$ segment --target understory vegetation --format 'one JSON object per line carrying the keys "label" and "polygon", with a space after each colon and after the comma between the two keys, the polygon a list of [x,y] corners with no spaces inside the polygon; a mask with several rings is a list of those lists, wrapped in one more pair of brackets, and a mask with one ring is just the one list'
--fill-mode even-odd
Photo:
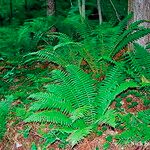
{"label": "understory vegetation", "polygon": [[[145,45],[141,45],[136,41],[150,33],[150,28],[143,27],[143,23],[148,22],[147,20],[139,20],[135,22],[131,22],[133,15],[132,13],[127,15],[127,5],[124,0],[118,4],[114,1],[115,11],[110,2],[106,3],[102,0],[102,11],[104,20],[100,25],[96,18],[93,19],[91,9],[94,3],[87,4],[87,18],[83,19],[78,12],[78,7],[73,3],[70,9],[70,3],[66,1],[62,7],[58,6],[57,11],[55,16],[44,16],[45,4],[41,5],[42,1],[29,3],[27,11],[19,17],[18,11],[23,9],[19,2],[16,6],[16,16],[9,20],[9,13],[4,11],[0,13],[0,18],[2,21],[0,29],[0,78],[1,76],[0,85],[0,143],[2,149],[11,149],[10,145],[16,144],[17,142],[23,145],[22,138],[30,141],[26,149],[34,150],[39,149],[45,150],[50,149],[74,149],[85,140],[99,137],[104,139],[103,145],[96,145],[95,150],[102,149],[111,149],[111,144],[116,144],[120,148],[130,144],[137,144],[146,145],[150,140],[150,68],[150,42]],[[18,138],[12,140],[15,133]],[[37,5],[37,11],[33,6]],[[116,9],[120,19],[116,15]],[[126,7],[123,11],[121,6]],[[56,3],[64,3],[60,1]],[[110,8],[108,12],[107,6]]]}

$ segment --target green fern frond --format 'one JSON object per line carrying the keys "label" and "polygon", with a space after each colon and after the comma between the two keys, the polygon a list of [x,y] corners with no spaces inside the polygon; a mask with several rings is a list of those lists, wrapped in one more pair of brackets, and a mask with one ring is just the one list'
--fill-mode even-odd
{"label": "green fern frond", "polygon": [[122,41],[121,41],[117,47],[115,47],[113,53],[115,54],[127,45],[127,44],[132,43],[137,40],[146,35],[150,33],[150,29],[148,28],[144,28],[146,29],[142,29],[129,35]]}
{"label": "green fern frond", "polygon": [[59,109],[63,112],[65,113],[65,112],[67,113],[72,112],[73,109],[71,105],[65,101],[60,97],[49,93],[50,94],[46,93],[38,93],[34,94],[33,96],[33,93],[30,97],[30,98],[32,97],[34,99],[39,100],[37,101],[32,103],[32,105],[31,105],[29,110],[36,111],[47,109]]}
{"label": "green fern frond", "polygon": [[69,136],[67,140],[72,146],[72,147],[77,144],[77,143],[83,139],[85,138],[83,137],[86,137],[89,133],[90,135],[90,133],[92,130],[92,126],[88,126],[90,127],[82,128],[83,129],[73,131],[70,136]]}
{"label": "green fern frond", "polygon": [[116,124],[116,115],[117,115],[115,111],[110,109],[111,110],[107,110],[104,115],[102,115],[98,116],[97,122],[99,123],[97,124],[102,124],[103,123],[109,125],[110,125],[110,126],[115,128]]}
{"label": "green fern frond", "polygon": [[121,144],[128,144],[134,142],[136,143],[141,142],[144,144],[144,143],[149,142],[150,138],[149,134],[148,134],[150,131],[149,127],[144,125],[139,124],[138,127],[134,127],[136,126],[129,128],[131,129],[126,129],[126,131],[122,133],[122,134],[117,137],[118,139],[119,137],[118,143]]}
{"label": "green fern frond", "polygon": [[97,102],[96,100],[98,107],[98,115],[102,114],[106,113],[105,112],[108,108],[111,103],[115,98],[115,97],[123,91],[130,87],[130,85],[133,86],[135,86],[135,83],[123,83],[125,78],[123,75],[123,64],[119,64],[117,65],[111,70],[110,71],[106,76],[106,78],[99,84],[98,89]]}
{"label": "green fern frond", "polygon": [[105,78],[100,84],[99,91],[100,89],[99,94],[102,94],[106,92],[105,90],[108,89],[110,92],[114,90],[118,84],[118,82],[123,81],[121,80],[125,77],[123,75],[122,77],[123,71],[123,64],[119,64],[115,66],[113,66],[115,67],[111,69],[107,74]]}
{"label": "green fern frond", "polygon": [[128,67],[130,71],[130,73],[134,74],[133,78],[134,77],[138,77],[140,78],[144,77],[148,79],[150,79],[149,76],[150,78],[150,53],[147,51],[148,50],[138,44],[134,44],[134,49],[136,50],[132,51],[126,55],[126,64]]}
{"label": "green fern frond", "polygon": [[127,27],[130,29],[138,29],[140,24],[147,22],[147,20],[138,20],[132,23]]}
{"label": "green fern frond", "polygon": [[146,45],[146,49],[149,50],[150,48],[150,43]]}
{"label": "green fern frond", "polygon": [[73,121],[73,122],[81,118],[83,118],[87,115],[85,114],[88,114],[89,109],[88,106],[82,106],[84,107],[80,107],[73,111],[72,110],[71,117],[70,117]]}
{"label": "green fern frond", "polygon": [[127,81],[125,82],[120,84],[112,94],[114,97],[114,98],[121,93],[129,88],[135,88],[139,86],[136,82],[131,81]]}
{"label": "green fern frond", "polygon": [[[51,93],[55,95],[57,95],[60,97],[62,97],[62,94],[59,93],[59,96],[58,93],[58,91],[61,91],[62,87],[61,89],[61,85],[53,83],[49,84],[48,84],[44,86],[46,88],[47,92]],[[55,79],[57,78],[54,79],[53,77],[53,81],[57,80]]]}
{"label": "green fern frond", "polygon": [[79,106],[79,104],[73,88],[74,83],[71,82],[73,82],[67,74],[68,73],[63,72],[59,70],[55,70],[53,71],[52,72],[52,79],[57,83],[61,83],[61,87],[59,87],[59,90],[57,92],[58,95],[62,95],[62,97],[66,100],[64,101],[70,102],[71,102],[71,103],[74,108],[78,108]]}
{"label": "green fern frond", "polygon": [[123,31],[126,27],[127,27],[128,23],[132,18],[133,17],[133,13],[131,13],[127,15],[118,25],[118,26],[120,30],[120,35]]}
{"label": "green fern frond", "polygon": [[58,124],[70,126],[72,122],[72,120],[62,113],[57,111],[42,111],[44,112],[40,112],[33,114],[23,121],[28,122],[34,122],[47,123],[49,122]]}
{"label": "green fern frond", "polygon": [[[47,46],[44,50],[42,50],[35,52],[29,54],[28,56],[37,57],[38,62],[39,60],[43,60],[55,63],[64,67],[68,65],[69,64],[74,64],[79,66],[82,59],[82,57],[78,54],[80,48],[81,50],[81,46],[80,43],[76,43],[71,40],[67,41],[62,41],[57,44],[58,45],[52,46],[51,45]],[[30,59],[31,58],[28,58],[28,62]]]}
{"label": "green fern frond", "polygon": [[[115,45],[113,50],[112,53],[113,51],[112,56],[117,52],[115,52],[116,48],[120,45],[118,44],[122,44],[120,43],[122,42],[126,39],[129,37],[127,36],[130,36],[133,32],[137,32],[141,29],[139,28],[143,29],[143,27],[141,27],[137,26],[141,23],[145,22],[145,20],[141,20],[134,22],[130,24],[127,30],[124,30],[124,31],[119,37],[116,41],[116,45]],[[124,46],[120,49],[121,50]],[[135,41],[133,40],[132,40],[133,42]],[[117,26],[116,28],[118,28]],[[127,44],[129,44],[128,42]],[[118,49],[117,51],[119,51]]]}
{"label": "green fern frond", "polygon": [[76,43],[72,41],[69,42],[61,43],[55,46],[54,47],[53,49],[54,51],[60,48],[71,45],[78,45],[79,47],[80,43]]}
{"label": "green fern frond", "polygon": [[20,27],[19,31],[18,32],[18,42],[19,48],[22,48],[24,52],[27,51],[34,51],[36,50],[40,40],[44,40],[42,38],[43,36],[53,25],[54,18],[52,17],[48,17],[46,18],[37,18],[24,23],[24,25]]}
{"label": "green fern frond", "polygon": [[[92,81],[89,75],[84,73],[81,69],[79,69],[75,66],[69,65],[66,69],[70,74],[71,79],[74,81],[74,84],[71,86],[74,87],[74,91],[78,100],[79,106],[82,107],[86,106],[90,109],[89,110],[87,114],[87,118],[86,121],[92,123],[94,120],[94,116],[95,112],[93,108],[94,101],[96,93],[95,91],[94,84],[95,83],[93,79]],[[80,94],[79,96],[79,92],[80,90]]]}
{"label": "green fern frond", "polygon": [[31,94],[28,98],[30,98],[38,100],[42,100],[49,99],[51,96],[52,95],[48,93],[38,92],[40,93],[35,93]]}

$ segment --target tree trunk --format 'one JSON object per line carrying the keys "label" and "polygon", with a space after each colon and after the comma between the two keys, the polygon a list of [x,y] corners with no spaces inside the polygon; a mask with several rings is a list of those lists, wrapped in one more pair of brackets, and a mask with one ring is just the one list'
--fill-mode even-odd
{"label": "tree trunk", "polygon": [[73,5],[72,0],[70,0],[70,4],[72,8]]}
{"label": "tree trunk", "polygon": [[78,4],[79,12],[83,20],[85,19],[85,0],[82,0],[82,3],[81,0],[78,0]]}
{"label": "tree trunk", "polygon": [[82,7],[81,2],[82,1],[78,0],[78,3],[79,13],[82,17]]}
{"label": "tree trunk", "polygon": [[82,0],[82,18],[85,19],[85,0]]}
{"label": "tree trunk", "polygon": [[[128,3],[128,10],[129,12],[133,12],[134,14],[133,21],[142,20],[150,20],[150,0],[129,0]],[[146,36],[140,39],[138,42],[139,43],[143,45],[146,45],[149,41],[150,43],[150,35]],[[145,23],[143,24],[146,28],[150,28],[150,23]]]}
{"label": "tree trunk", "polygon": [[97,0],[97,5],[99,18],[99,24],[103,23],[102,22],[102,15],[100,2],[102,0]]}
{"label": "tree trunk", "polygon": [[51,16],[54,15],[55,11],[55,0],[47,0],[47,16]]}

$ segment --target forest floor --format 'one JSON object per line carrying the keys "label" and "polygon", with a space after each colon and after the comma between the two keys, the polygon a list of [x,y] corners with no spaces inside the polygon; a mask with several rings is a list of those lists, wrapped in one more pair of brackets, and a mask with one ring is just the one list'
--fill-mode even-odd
{"label": "forest floor", "polygon": [[[0,150],[31,150],[31,146],[32,142],[34,142],[38,145],[38,150],[42,150],[41,146],[40,146],[42,143],[40,141],[41,136],[37,134],[36,129],[37,125],[33,125],[33,129],[31,130],[28,138],[24,138],[21,134],[18,133],[19,130],[23,129],[23,124],[20,123],[13,128],[11,127],[7,129],[7,132],[5,136],[3,141],[0,144]],[[116,133],[113,130],[109,129],[101,136],[98,136],[92,135],[87,138],[86,138],[80,143],[73,148],[70,148],[69,146],[64,149],[65,150],[104,150],[102,146],[106,141],[105,138],[108,135],[112,135]],[[125,146],[121,146],[115,143],[117,142],[114,141],[110,143],[110,148],[109,146],[108,150],[150,150],[150,143],[144,144],[146,145],[141,145],[140,143],[134,144],[130,144]],[[58,147],[58,143],[55,143],[47,148],[47,150],[64,150]]]}
{"label": "forest floor", "polygon": [[[8,121],[7,126],[7,130],[3,139],[0,143],[0,150],[36,150],[36,147],[35,149],[31,149],[32,142],[36,144],[38,149],[37,150],[42,150],[41,146],[42,146],[41,136],[37,131],[39,127],[39,124],[33,123],[29,125],[31,128],[26,137],[24,136],[22,132],[26,126],[26,124],[22,121],[21,123],[18,119],[17,121],[18,118],[13,118]],[[92,134],[83,140],[77,145],[73,148],[66,146],[67,147],[63,149],[65,150],[103,150],[103,145],[104,145],[106,141],[106,137],[109,135],[114,135],[122,131],[116,130],[117,129],[108,128],[107,129],[103,134],[99,136],[95,134]],[[123,146],[117,144],[115,140],[114,140],[110,142],[110,146],[107,150],[150,150],[150,143],[143,145],[139,143],[135,144],[134,143]],[[134,113],[138,112],[138,111],[147,109],[143,104],[143,102],[139,99],[138,98],[133,96],[134,95],[129,95],[126,97],[132,98],[134,102],[138,102],[137,106],[133,108],[128,108],[129,103],[127,103],[125,99],[122,99],[122,108],[126,109],[127,112]],[[59,143],[55,143],[47,148],[47,150],[62,150],[62,148],[59,148]],[[16,105],[16,106],[22,102],[18,100],[11,105]],[[13,87],[9,87],[9,89],[13,89],[16,90],[16,88],[20,86],[20,82],[15,88]],[[115,109],[115,102],[110,106]],[[43,130],[47,130],[45,127]],[[43,65],[42,68],[43,70]]]}

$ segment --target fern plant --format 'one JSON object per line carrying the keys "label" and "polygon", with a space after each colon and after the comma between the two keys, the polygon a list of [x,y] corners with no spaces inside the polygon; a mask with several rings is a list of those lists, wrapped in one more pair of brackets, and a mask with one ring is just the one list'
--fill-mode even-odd
{"label": "fern plant", "polygon": [[[84,60],[85,60],[94,74],[98,74],[105,75],[110,65],[108,65],[108,61],[114,62],[118,61],[118,57],[116,61],[116,55],[128,45],[128,44],[133,42],[147,34],[150,33],[150,29],[145,28],[141,26],[138,26],[142,23],[146,21],[144,20],[137,21],[135,22],[130,24],[128,28],[127,27],[128,21],[132,18],[132,13],[128,16],[116,26],[114,28],[111,24],[107,23],[103,23],[102,25],[96,27],[91,25],[86,22],[79,22],[79,18],[78,20],[77,18],[77,22],[71,18],[71,22],[70,23],[72,27],[76,32],[77,35],[78,33],[78,38],[71,38],[68,36],[62,33],[49,33],[47,36],[52,40],[57,40],[54,45],[50,44],[46,46],[45,50],[34,52],[36,53],[31,53],[32,57],[31,61],[32,59],[33,61],[33,55],[35,55],[34,60],[37,59],[39,60],[41,58],[48,61],[53,62],[64,67],[68,64],[72,64],[80,66],[83,59]],[[68,24],[69,20],[69,17],[67,21]]]}
{"label": "fern plant", "polygon": [[80,65],[82,58],[79,54],[79,51],[80,43],[77,43],[73,42],[71,38],[66,35],[62,33],[49,33],[47,36],[52,40],[50,41],[55,41],[57,38],[59,41],[59,43],[54,46],[50,45],[46,46],[46,48],[44,50],[31,53],[28,55],[26,56],[31,56],[31,58],[29,57],[30,58],[26,61],[28,62],[32,60],[32,61],[39,60],[43,61],[41,60],[52,62],[62,66],[63,67],[64,67],[69,64],[72,64],[80,66]]}
{"label": "fern plant", "polygon": [[[37,100],[32,103],[29,110],[35,112],[24,121],[27,122],[52,123],[54,126],[52,130],[45,136],[47,143],[54,143],[56,140],[68,142],[73,146],[77,144],[81,140],[92,132],[100,124],[105,123],[115,128],[116,122],[115,118],[117,113],[109,107],[118,95],[129,88],[140,87],[133,81],[137,82],[137,78],[140,78],[140,83],[145,89],[148,88],[147,83],[149,83],[149,52],[147,51],[148,47],[144,48],[136,44],[133,51],[128,51],[125,58],[122,58],[122,51],[127,52],[123,49],[129,44],[134,42],[138,39],[147,34],[150,33],[150,29],[138,26],[146,20],[141,20],[130,24],[127,29],[128,20],[129,21],[133,15],[129,15],[115,27],[108,23],[104,23],[94,29],[94,26],[86,22],[80,20],[79,16],[72,17],[68,16],[64,23],[69,23],[70,28],[74,29],[76,35],[69,36],[66,34],[58,32],[40,32],[41,36],[37,35],[38,39],[35,48],[39,43],[44,43],[44,49],[29,54],[30,58],[26,61],[40,60],[49,61],[57,64],[66,70],[56,70],[52,71],[52,83],[44,87],[47,89],[43,92],[32,94],[29,98]],[[83,72],[80,68],[83,60],[85,60],[90,68],[90,72],[95,75],[104,76],[104,80],[101,82],[92,79],[90,75]],[[133,128],[125,125],[127,129],[119,136],[119,142],[127,135],[131,129]],[[134,139],[133,135],[128,135],[129,139]],[[142,129],[142,124],[136,127]],[[120,52],[121,55],[117,56]]]}
{"label": "fern plant", "polygon": [[[33,122],[48,123],[52,123],[56,125],[52,132],[55,131],[63,133],[67,135],[67,141],[73,146],[89,134],[100,124],[104,123],[109,125],[115,127],[115,111],[111,110],[109,107],[111,103],[115,98],[119,94],[125,90],[129,88],[135,87],[138,85],[132,81],[125,81],[125,77],[121,75],[124,73],[122,65],[118,65],[113,68],[108,74],[105,79],[102,83],[92,79],[89,74],[87,74],[77,67],[73,65],[67,66],[65,71],[57,70],[52,71],[52,76],[53,82],[46,86],[46,91],[30,95],[29,98],[36,99],[36,101],[32,103],[29,109],[31,111],[36,111],[32,115],[25,119],[25,122]],[[56,140],[60,140],[57,137],[53,142]],[[116,79],[114,83],[114,78]]]}
{"label": "fern plant", "polygon": [[53,25],[53,23],[52,23],[55,19],[52,17],[45,17],[41,18],[43,17],[39,18],[36,18],[32,20],[27,20],[24,24],[24,25],[19,28],[18,33],[18,37],[17,44],[21,52],[30,52],[34,51],[38,49],[37,47],[39,44],[43,45],[48,43],[47,40],[44,35],[47,32],[49,32]]}

